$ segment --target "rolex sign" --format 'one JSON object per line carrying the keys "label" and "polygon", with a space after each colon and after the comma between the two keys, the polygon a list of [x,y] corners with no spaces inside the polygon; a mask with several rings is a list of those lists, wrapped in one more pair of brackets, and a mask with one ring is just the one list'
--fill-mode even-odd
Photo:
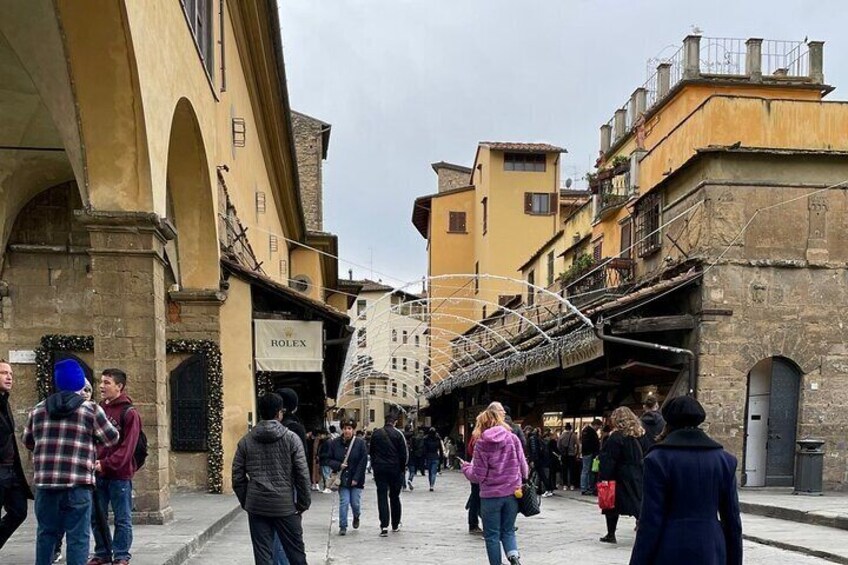
{"label": "rolex sign", "polygon": [[281,320],[254,320],[255,338],[255,361],[257,370],[275,372],[321,372],[323,360],[323,322],[312,322]]}

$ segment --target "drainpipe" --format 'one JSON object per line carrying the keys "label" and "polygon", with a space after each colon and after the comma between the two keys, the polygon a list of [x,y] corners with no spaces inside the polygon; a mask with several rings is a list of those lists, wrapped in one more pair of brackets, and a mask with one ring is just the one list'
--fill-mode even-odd
{"label": "drainpipe", "polygon": [[689,394],[696,398],[697,396],[697,377],[696,356],[692,350],[668,346],[662,344],[642,341],[619,337],[605,334],[603,330],[604,324],[603,320],[600,320],[594,329],[596,336],[603,341],[667,352],[687,356],[689,360]]}

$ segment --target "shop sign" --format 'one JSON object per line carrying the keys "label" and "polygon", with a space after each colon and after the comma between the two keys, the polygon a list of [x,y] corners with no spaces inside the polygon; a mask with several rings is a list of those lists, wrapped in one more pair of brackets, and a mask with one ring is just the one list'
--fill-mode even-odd
{"label": "shop sign", "polygon": [[255,340],[255,361],[257,370],[273,372],[321,372],[323,364],[323,322],[312,322],[285,320],[254,320]]}

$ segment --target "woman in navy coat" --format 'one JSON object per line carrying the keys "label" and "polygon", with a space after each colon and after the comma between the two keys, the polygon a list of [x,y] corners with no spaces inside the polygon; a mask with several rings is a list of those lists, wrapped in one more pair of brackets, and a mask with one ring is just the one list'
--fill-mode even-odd
{"label": "woman in navy coat", "polygon": [[649,450],[644,463],[644,482],[643,499],[636,539],[629,565],[678,565],[685,562],[694,565],[742,565],[742,531],[735,473],[738,460],[697,427],[705,420],[705,410],[693,397],[681,396],[669,401],[662,411],[667,427],[661,436],[662,440]]}

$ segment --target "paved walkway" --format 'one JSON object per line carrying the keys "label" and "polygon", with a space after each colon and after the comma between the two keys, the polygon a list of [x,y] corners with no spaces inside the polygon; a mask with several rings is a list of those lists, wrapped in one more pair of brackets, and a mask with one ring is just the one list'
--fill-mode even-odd
{"label": "paved walkway", "polygon": [[[241,511],[235,497],[212,495],[200,493],[172,493],[171,504],[175,519],[165,526],[157,525],[134,525],[133,565],[174,565],[185,562],[189,555],[228,524],[232,515]],[[36,521],[31,503],[28,519],[14,534],[0,552],[0,565],[32,565],[35,558]]]}
{"label": "paved walkway", "polygon": [[[406,565],[430,564],[463,565],[486,563],[483,539],[467,534],[464,505],[467,495],[467,482],[457,472],[448,472],[439,478],[435,492],[429,493],[423,479],[416,479],[419,486],[413,493],[403,493],[404,517],[402,531],[385,539],[379,538],[375,490],[370,480],[364,492],[362,526],[358,531],[350,530],[345,538],[337,535],[337,496],[316,494],[312,508],[305,514],[304,527],[309,563],[313,565],[377,565],[402,563]],[[559,565],[566,560],[588,565],[606,565],[627,564],[634,539],[633,519],[622,519],[618,535],[619,545],[611,546],[599,543],[597,538],[604,534],[604,521],[596,507],[587,500],[562,493],[545,500],[542,515],[528,519],[520,517],[518,537],[524,563],[532,565]],[[246,518],[243,514],[228,526],[188,562],[192,565],[220,565],[253,563]],[[791,563],[795,565],[825,565],[829,561],[751,542],[745,542],[746,565],[772,565],[776,563]],[[763,536],[791,538],[793,524],[775,519],[745,516],[745,529]],[[829,528],[815,527],[819,536],[831,534]],[[841,543],[832,537],[831,545]]]}

